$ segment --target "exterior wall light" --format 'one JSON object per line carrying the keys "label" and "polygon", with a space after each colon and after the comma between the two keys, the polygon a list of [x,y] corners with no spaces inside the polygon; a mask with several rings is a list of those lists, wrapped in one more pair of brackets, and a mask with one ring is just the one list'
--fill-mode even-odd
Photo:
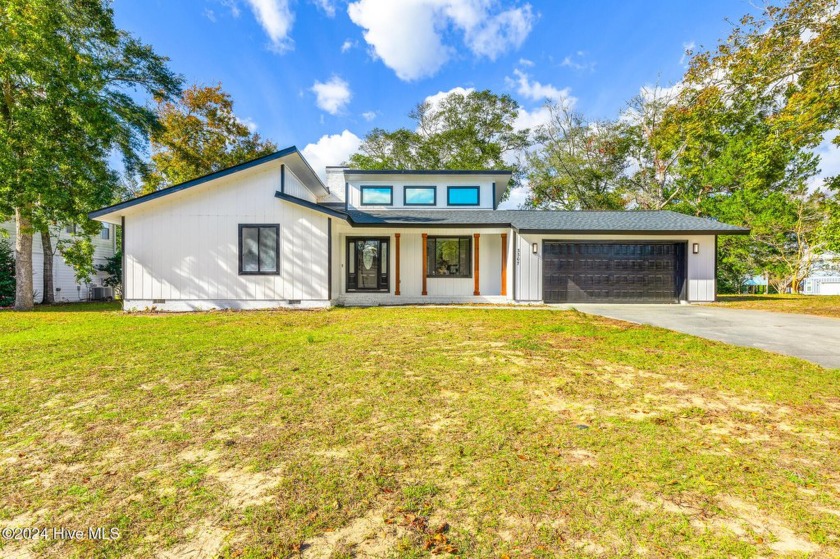
{"label": "exterior wall light", "polygon": [[538,254],[538,243],[533,243],[532,246],[532,253],[534,254]]}
{"label": "exterior wall light", "polygon": [[699,243],[693,243],[692,248],[692,253],[695,254],[699,254]]}

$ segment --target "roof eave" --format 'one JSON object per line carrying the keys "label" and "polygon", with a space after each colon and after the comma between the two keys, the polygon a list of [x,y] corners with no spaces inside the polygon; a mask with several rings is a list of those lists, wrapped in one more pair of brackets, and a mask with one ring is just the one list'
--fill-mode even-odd
{"label": "roof eave", "polygon": [[109,206],[88,213],[88,217],[95,220],[106,221],[110,215],[150,201],[194,187],[214,180],[292,155],[296,155],[300,162],[296,167],[311,174],[308,185],[314,185],[317,192],[312,193],[316,195],[326,195],[329,191],[295,145],[286,148],[265,156],[241,163],[170,187]]}
{"label": "roof eave", "polygon": [[675,235],[714,235],[718,236],[731,235],[748,235],[751,229],[723,230],[686,230],[672,229],[664,230],[660,229],[654,230],[626,229],[604,229],[592,230],[570,229],[532,229],[522,228],[518,231],[523,234],[564,234],[587,235],[658,235],[662,236]]}
{"label": "roof eave", "polygon": [[347,214],[343,212],[315,203],[278,191],[275,193],[275,197],[281,200],[298,205],[305,208],[328,215],[328,216],[343,220],[352,223],[351,217]]}

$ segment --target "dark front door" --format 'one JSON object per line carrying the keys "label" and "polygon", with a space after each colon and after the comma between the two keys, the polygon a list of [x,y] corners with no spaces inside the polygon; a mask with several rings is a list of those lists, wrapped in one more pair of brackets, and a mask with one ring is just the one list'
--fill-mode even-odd
{"label": "dark front door", "polygon": [[663,242],[577,242],[545,241],[543,245],[543,299],[547,303],[598,302],[629,303],[674,303],[684,298],[686,249],[685,243]]}
{"label": "dark front door", "polygon": [[346,281],[347,291],[389,291],[389,263],[388,254],[389,240],[385,238],[349,238],[347,242],[347,276]]}

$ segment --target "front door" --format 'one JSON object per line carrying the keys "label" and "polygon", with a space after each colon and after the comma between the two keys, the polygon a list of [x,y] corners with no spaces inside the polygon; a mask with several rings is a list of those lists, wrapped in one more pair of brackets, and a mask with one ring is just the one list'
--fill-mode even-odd
{"label": "front door", "polygon": [[347,276],[346,281],[347,291],[389,291],[389,263],[388,254],[389,238],[349,238],[347,242]]}

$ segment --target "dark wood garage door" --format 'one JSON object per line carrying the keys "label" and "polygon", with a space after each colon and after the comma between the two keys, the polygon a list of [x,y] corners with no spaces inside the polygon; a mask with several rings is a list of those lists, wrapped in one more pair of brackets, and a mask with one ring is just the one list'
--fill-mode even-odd
{"label": "dark wood garage door", "polygon": [[674,303],[684,298],[686,243],[660,242],[628,242],[624,243],[602,242],[577,242],[543,241],[543,299],[547,303],[594,302],[627,303]]}

